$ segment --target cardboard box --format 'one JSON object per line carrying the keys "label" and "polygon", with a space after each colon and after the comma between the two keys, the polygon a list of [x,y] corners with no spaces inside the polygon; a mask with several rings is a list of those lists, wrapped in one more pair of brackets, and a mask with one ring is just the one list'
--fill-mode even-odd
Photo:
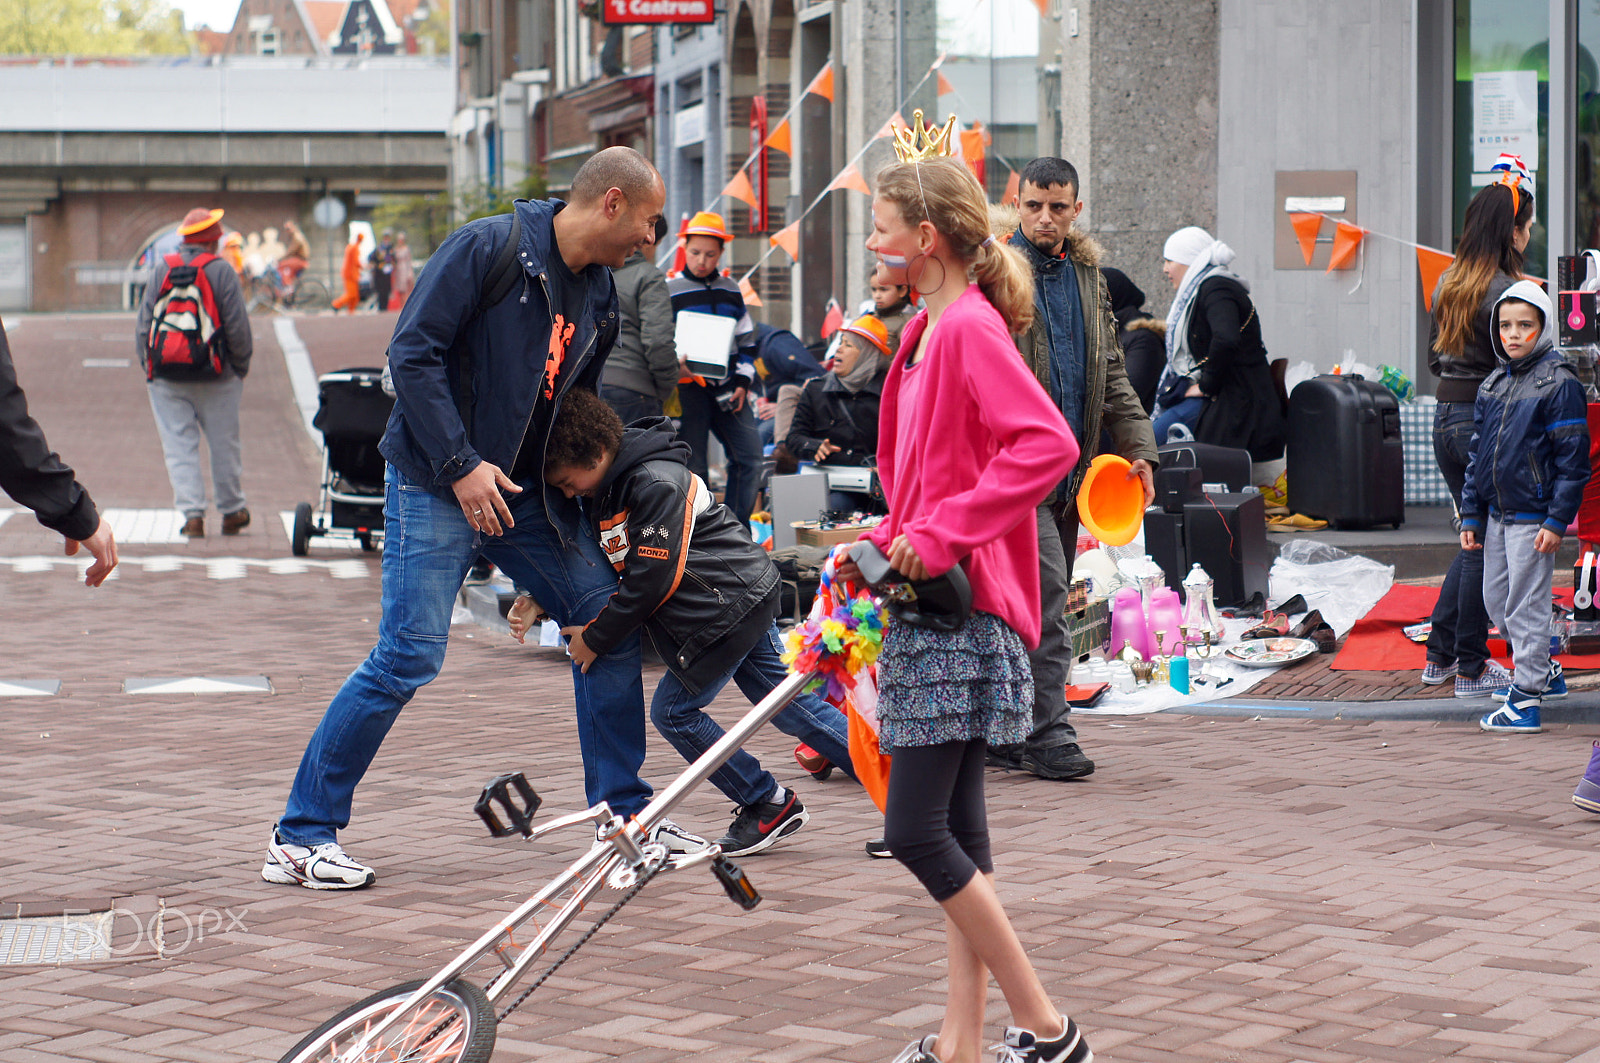
{"label": "cardboard box", "polygon": [[829,547],[837,544],[853,542],[874,525],[862,524],[836,525],[825,528],[814,522],[795,522],[791,523],[797,544],[802,545]]}

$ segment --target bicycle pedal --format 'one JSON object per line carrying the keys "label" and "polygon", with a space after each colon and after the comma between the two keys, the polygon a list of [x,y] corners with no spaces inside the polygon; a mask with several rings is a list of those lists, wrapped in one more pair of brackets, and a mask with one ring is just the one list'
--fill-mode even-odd
{"label": "bicycle pedal", "polygon": [[718,856],[713,863],[713,873],[722,885],[730,899],[746,911],[752,910],[761,903],[761,896],[741,867],[724,857]]}
{"label": "bicycle pedal", "polygon": [[[508,837],[516,834],[531,837],[533,818],[543,802],[520,771],[496,777],[485,786],[474,806],[474,811],[483,821],[493,837]],[[509,822],[503,822],[495,810],[497,804]]]}

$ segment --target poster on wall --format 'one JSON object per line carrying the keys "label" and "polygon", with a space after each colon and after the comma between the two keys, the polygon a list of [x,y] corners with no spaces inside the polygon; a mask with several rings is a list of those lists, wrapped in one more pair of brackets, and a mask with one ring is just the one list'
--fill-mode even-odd
{"label": "poster on wall", "polygon": [[1534,70],[1480,72],[1473,76],[1473,171],[1480,173],[1487,172],[1501,153],[1519,154],[1530,171],[1539,170],[1538,113],[1538,75]]}

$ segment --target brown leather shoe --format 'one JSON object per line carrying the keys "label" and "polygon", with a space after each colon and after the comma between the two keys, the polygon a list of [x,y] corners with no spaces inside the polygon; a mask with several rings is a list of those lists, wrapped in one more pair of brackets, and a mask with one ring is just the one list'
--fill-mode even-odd
{"label": "brown leather shoe", "polygon": [[205,538],[204,518],[200,516],[195,516],[187,519],[181,531],[182,535],[189,538]]}
{"label": "brown leather shoe", "polygon": [[222,519],[222,534],[227,535],[238,535],[250,522],[250,515],[248,509],[243,508],[233,513],[224,515]]}

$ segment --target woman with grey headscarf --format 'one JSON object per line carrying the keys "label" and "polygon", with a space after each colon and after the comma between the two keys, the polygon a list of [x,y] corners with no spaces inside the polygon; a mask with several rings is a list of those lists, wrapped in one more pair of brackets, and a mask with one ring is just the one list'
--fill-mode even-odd
{"label": "woman with grey headscarf", "polygon": [[[784,444],[798,460],[833,466],[866,466],[875,464],[881,392],[891,359],[887,326],[875,316],[866,315],[841,328],[841,338],[830,372],[805,383]],[[866,493],[830,491],[829,509],[838,512],[883,511],[882,503]]]}
{"label": "woman with grey headscarf", "polygon": [[1166,320],[1167,366],[1158,389],[1154,425],[1158,442],[1164,442],[1172,424],[1184,423],[1200,442],[1249,450],[1253,461],[1271,461],[1283,456],[1286,427],[1284,413],[1272,375],[1247,281],[1227,269],[1234,257],[1232,249],[1200,228],[1190,226],[1173,233],[1165,243],[1163,272],[1177,290]]}

